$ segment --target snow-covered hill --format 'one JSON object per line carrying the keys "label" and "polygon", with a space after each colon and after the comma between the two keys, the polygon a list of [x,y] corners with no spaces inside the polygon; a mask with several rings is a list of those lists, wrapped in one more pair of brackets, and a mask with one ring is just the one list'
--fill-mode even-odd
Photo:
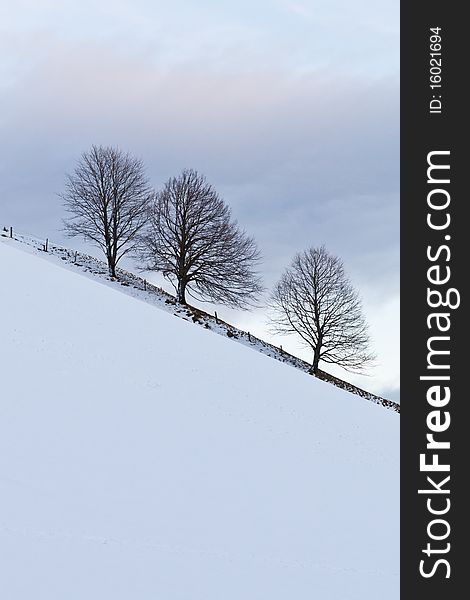
{"label": "snow-covered hill", "polygon": [[370,402],[352,400],[350,394],[185,321],[91,279],[41,259],[0,238],[0,596],[6,600],[355,600],[398,599],[398,414]]}

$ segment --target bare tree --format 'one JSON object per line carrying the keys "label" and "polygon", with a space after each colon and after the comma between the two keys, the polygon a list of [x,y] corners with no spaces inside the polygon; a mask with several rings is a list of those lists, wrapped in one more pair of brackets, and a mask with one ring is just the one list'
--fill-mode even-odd
{"label": "bare tree", "polygon": [[262,290],[255,268],[259,260],[259,254],[255,241],[239,228],[236,222],[232,221],[230,210],[204,176],[193,170],[184,170],[180,176],[171,178],[157,195],[150,211],[149,225],[142,237],[141,256],[147,263],[147,269],[161,272],[175,287],[178,302],[186,304],[186,292],[199,300],[225,303],[231,306],[248,307]]}
{"label": "bare tree", "polygon": [[137,234],[146,223],[148,206],[152,196],[152,192],[145,174],[142,162],[117,148],[92,146],[91,150],[82,154],[81,158],[73,174],[67,176],[65,192],[61,195],[66,209],[72,216],[64,222],[66,233],[71,236],[81,236],[99,246],[105,252],[110,275],[116,278],[116,267],[120,259],[135,248]]}
{"label": "bare tree", "polygon": [[304,344],[313,351],[312,372],[318,373],[320,360],[332,364],[336,364],[348,370],[361,371],[375,357],[368,351],[369,341],[366,322],[362,314],[361,300],[345,274],[342,261],[337,257],[331,256],[323,246],[318,248],[311,248],[295,256],[290,266],[284,273],[273,291],[272,300],[274,311],[273,323],[275,331],[282,333],[295,333],[300,336]]}

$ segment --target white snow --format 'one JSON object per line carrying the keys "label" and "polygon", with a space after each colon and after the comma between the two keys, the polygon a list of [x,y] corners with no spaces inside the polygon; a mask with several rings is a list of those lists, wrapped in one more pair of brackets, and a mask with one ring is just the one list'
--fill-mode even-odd
{"label": "white snow", "polygon": [[359,398],[150,305],[18,248],[15,242],[0,238],[0,596],[6,600],[369,600],[398,598],[398,546],[399,500],[398,459],[399,416],[394,412]]}

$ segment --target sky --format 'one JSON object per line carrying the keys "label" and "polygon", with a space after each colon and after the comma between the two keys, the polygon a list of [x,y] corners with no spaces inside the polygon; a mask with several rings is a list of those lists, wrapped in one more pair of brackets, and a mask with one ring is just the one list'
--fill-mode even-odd
{"label": "sky", "polygon": [[[92,251],[80,240],[66,240],[61,226],[65,213],[58,195],[64,188],[65,174],[72,171],[81,153],[93,144],[116,145],[144,160],[151,183],[157,188],[184,168],[194,168],[205,174],[231,208],[240,225],[256,238],[263,256],[262,273],[268,292],[298,251],[321,244],[343,259],[348,275],[362,297],[377,361],[366,377],[329,369],[360,386],[394,400],[399,398],[399,8],[398,0],[321,1],[259,0],[255,2],[115,0],[111,1],[0,0],[0,225],[13,225],[17,230]],[[292,338],[283,338],[270,332],[266,306],[249,313],[208,306],[228,320],[310,360],[309,354]]]}

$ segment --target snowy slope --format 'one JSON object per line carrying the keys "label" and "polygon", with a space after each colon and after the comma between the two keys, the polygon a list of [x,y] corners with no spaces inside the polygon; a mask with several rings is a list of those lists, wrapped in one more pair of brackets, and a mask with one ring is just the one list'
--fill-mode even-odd
{"label": "snowy slope", "polygon": [[[134,273],[118,268],[118,280],[110,278],[106,263],[92,256],[69,249],[54,243],[48,243],[48,249],[45,253],[45,241],[31,236],[19,233],[16,231],[8,243],[19,244],[23,250],[34,253],[44,259],[75,271],[79,270],[82,275],[96,279],[116,290],[144,301],[160,309],[231,339],[276,360],[290,365],[306,373],[310,373],[311,364],[270,343],[234,326],[217,317],[192,306],[183,306],[176,303],[175,297]],[[369,401],[376,403],[390,410],[400,413],[400,405],[338,378],[327,372],[319,370],[318,377]],[[0,234],[4,243],[10,235],[6,227]]]}
{"label": "snowy slope", "polygon": [[353,401],[348,393],[135,299],[0,241],[0,596],[6,600],[309,600],[398,599],[398,415],[370,402]]}

